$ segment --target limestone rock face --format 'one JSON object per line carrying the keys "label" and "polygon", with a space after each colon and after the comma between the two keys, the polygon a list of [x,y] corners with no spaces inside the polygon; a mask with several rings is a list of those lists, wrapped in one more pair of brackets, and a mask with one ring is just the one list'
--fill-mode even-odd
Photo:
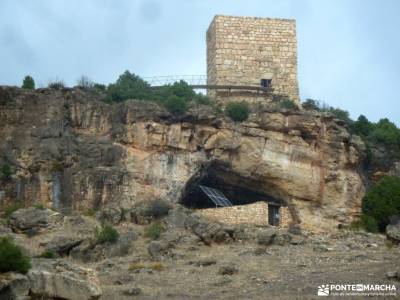
{"label": "limestone rock face", "polygon": [[135,203],[159,198],[179,203],[188,183],[199,177],[211,167],[217,170],[221,180],[233,186],[242,186],[284,201],[288,205],[294,222],[313,229],[332,229],[339,223],[348,223],[359,214],[364,187],[358,168],[363,154],[363,144],[355,137],[351,136],[341,122],[328,115],[304,112],[275,111],[264,109],[252,114],[248,121],[243,123],[234,123],[222,116],[216,116],[211,107],[203,106],[192,107],[184,117],[174,117],[156,104],[142,101],[128,101],[124,103],[111,105],[94,99],[89,93],[78,89],[26,91],[14,88],[2,88],[0,95],[0,141],[0,163],[9,162],[15,172],[11,181],[0,183],[0,192],[3,196],[2,203],[16,199],[28,202],[38,201],[62,210],[85,210],[89,208],[112,207],[131,208]]}
{"label": "limestone rock face", "polygon": [[66,299],[98,299],[101,295],[100,283],[95,272],[91,269],[87,269],[73,265],[69,263],[58,261],[43,260],[35,262],[33,269],[29,271],[27,275],[30,281],[30,290],[35,295]]}

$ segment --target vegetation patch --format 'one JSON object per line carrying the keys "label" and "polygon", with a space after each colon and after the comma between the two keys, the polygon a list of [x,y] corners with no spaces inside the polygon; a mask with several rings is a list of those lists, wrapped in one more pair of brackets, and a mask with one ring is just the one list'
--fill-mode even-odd
{"label": "vegetation patch", "polygon": [[153,217],[151,218],[157,219],[161,218],[167,215],[170,209],[171,211],[172,207],[168,202],[159,199],[157,200],[151,201],[146,207],[144,211],[144,215],[148,217]]}
{"label": "vegetation patch", "polygon": [[22,251],[20,247],[14,244],[14,243],[10,238],[6,237],[0,237],[0,272],[3,273],[13,271],[25,274],[31,267],[30,258],[24,255],[23,255]]}
{"label": "vegetation patch", "polygon": [[133,99],[147,101],[153,101],[158,103],[165,107],[169,112],[175,115],[183,115],[187,110],[189,103],[194,103],[206,105],[211,105],[212,103],[208,97],[201,94],[197,94],[185,81],[181,80],[181,81],[159,87],[154,89],[144,80],[138,76],[126,70],[117,80],[115,83],[108,85],[106,90],[108,102],[121,102],[129,99]]}
{"label": "vegetation patch", "polygon": [[361,219],[366,230],[373,231],[378,231],[384,232],[391,216],[398,215],[400,214],[400,177],[388,176],[382,179],[368,191],[363,199],[362,208],[363,216]]}
{"label": "vegetation patch", "polygon": [[45,250],[45,251],[41,253],[39,257],[43,258],[52,259],[56,257],[56,255],[53,251],[47,250]]}
{"label": "vegetation patch", "polygon": [[119,237],[119,233],[118,232],[112,225],[105,223],[103,224],[102,224],[100,229],[96,227],[95,234],[95,236],[96,242],[100,244],[105,243],[116,243]]}
{"label": "vegetation patch", "polygon": [[3,164],[0,169],[0,179],[8,181],[9,180],[11,180],[13,172],[12,171],[11,166],[7,164]]}
{"label": "vegetation patch", "polygon": [[159,222],[154,222],[146,227],[145,229],[144,236],[151,239],[152,240],[157,240],[165,230],[165,229],[161,223]]}
{"label": "vegetation patch", "polygon": [[279,100],[278,105],[279,107],[284,109],[293,110],[298,110],[299,108],[292,100],[288,99],[284,99],[280,101]]}
{"label": "vegetation patch", "polygon": [[150,269],[156,271],[162,271],[166,268],[165,267],[162,263],[158,262],[147,264],[148,263],[139,262],[135,262],[129,266],[129,271],[132,271],[144,269]]}
{"label": "vegetation patch", "polygon": [[35,88],[35,84],[34,79],[30,76],[28,75],[24,77],[23,81],[22,88],[27,89],[34,90]]}
{"label": "vegetation patch", "polygon": [[43,205],[45,204],[40,203],[36,203],[35,205],[34,203],[34,207],[37,209],[44,210],[47,208]]}
{"label": "vegetation patch", "polygon": [[48,88],[57,89],[57,90],[65,88],[65,83],[61,80],[57,79],[53,81],[50,81],[48,84]]}
{"label": "vegetation patch", "polygon": [[226,107],[225,114],[229,117],[234,121],[240,122],[243,121],[247,120],[249,115],[249,107],[247,103],[243,101],[241,102],[229,102]]}

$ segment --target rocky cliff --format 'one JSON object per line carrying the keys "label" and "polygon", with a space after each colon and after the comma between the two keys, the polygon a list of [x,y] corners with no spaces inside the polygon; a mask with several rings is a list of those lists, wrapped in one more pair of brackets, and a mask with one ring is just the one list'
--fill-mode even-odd
{"label": "rocky cliff", "polygon": [[217,114],[208,106],[192,106],[185,116],[175,117],[153,102],[132,101],[111,105],[98,100],[98,96],[79,89],[52,90],[42,89],[31,91],[2,87],[0,91],[0,164],[10,164],[14,173],[11,180],[2,179],[0,187],[0,200],[2,204],[18,200],[32,203],[38,201],[61,210],[80,210],[110,206],[132,207],[136,202],[159,198],[180,202],[190,184],[212,169],[222,183],[235,187],[243,187],[286,203],[294,221],[306,227],[324,229],[334,228],[337,224],[350,222],[358,215],[364,190],[363,182],[358,170],[363,154],[363,145],[359,138],[350,135],[341,122],[328,115],[297,111],[279,111],[268,109],[258,109],[245,123],[235,123]]}

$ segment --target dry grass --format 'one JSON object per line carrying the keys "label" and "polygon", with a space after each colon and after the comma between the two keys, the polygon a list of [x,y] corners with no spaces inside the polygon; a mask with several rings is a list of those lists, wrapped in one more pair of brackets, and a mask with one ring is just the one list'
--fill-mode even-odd
{"label": "dry grass", "polygon": [[134,262],[136,263],[132,263],[129,267],[129,271],[133,271],[141,269],[150,269],[156,271],[162,271],[166,268],[165,267],[162,263],[158,262],[148,264],[141,262]]}

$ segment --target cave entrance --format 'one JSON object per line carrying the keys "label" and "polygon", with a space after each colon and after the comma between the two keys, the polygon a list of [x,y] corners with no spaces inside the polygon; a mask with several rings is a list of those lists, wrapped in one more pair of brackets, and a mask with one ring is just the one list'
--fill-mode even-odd
{"label": "cave entrance", "polygon": [[[189,180],[182,194],[180,203],[186,207],[192,209],[202,210],[212,208],[217,209],[225,207],[226,208],[240,206],[245,210],[246,205],[258,203],[262,202],[265,203],[265,213],[263,217],[266,224],[276,226],[280,225],[282,215],[281,211],[281,207],[286,205],[285,201],[281,200],[282,198],[275,196],[279,194],[274,184],[268,184],[246,177],[241,176],[234,172],[227,166],[213,163],[203,169]],[[227,215],[231,212],[228,208]]]}

